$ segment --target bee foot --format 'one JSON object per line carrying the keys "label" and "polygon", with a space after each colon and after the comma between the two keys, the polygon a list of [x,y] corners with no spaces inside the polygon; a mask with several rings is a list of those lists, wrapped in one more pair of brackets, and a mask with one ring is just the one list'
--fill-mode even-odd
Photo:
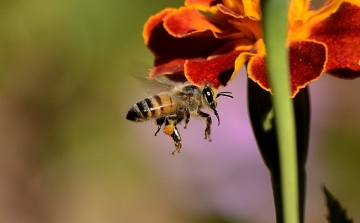
{"label": "bee foot", "polygon": [[209,133],[205,133],[205,138],[203,139],[207,139],[210,143],[211,141],[210,134]]}
{"label": "bee foot", "polygon": [[175,149],[172,153],[172,155],[175,155],[175,151],[176,152],[180,153],[180,150],[182,146],[183,145],[179,142],[180,143],[175,143],[176,148]]}

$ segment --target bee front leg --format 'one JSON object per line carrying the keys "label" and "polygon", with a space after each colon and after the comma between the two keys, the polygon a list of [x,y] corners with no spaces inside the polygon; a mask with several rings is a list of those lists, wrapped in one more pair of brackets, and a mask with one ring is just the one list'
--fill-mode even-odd
{"label": "bee front leg", "polygon": [[165,117],[160,118],[156,119],[157,131],[155,133],[155,137],[159,131],[160,131],[161,127],[163,124],[165,120]]}
{"label": "bee front leg", "polygon": [[198,110],[197,112],[200,117],[206,118],[206,122],[205,135],[205,139],[208,139],[209,142],[211,142],[210,134],[211,132],[211,128],[212,120],[210,115],[206,113],[201,111],[202,110]]}
{"label": "bee front leg", "polygon": [[187,107],[186,106],[184,114],[185,124],[184,129],[188,128],[187,127],[188,122],[189,124],[190,117],[190,113]]}

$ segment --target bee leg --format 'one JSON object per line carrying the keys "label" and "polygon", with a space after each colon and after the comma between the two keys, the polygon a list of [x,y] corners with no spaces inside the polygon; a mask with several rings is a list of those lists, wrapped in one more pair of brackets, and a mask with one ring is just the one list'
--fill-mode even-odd
{"label": "bee leg", "polygon": [[164,130],[163,128],[164,133],[170,136],[172,135],[176,127],[177,122],[178,124],[178,119],[177,115],[173,114],[175,115],[169,115],[164,118]]}
{"label": "bee leg", "polygon": [[161,127],[163,124],[165,120],[165,117],[160,118],[156,119],[157,131],[155,133],[155,137],[159,131],[160,131]]}
{"label": "bee leg", "polygon": [[190,119],[190,113],[188,109],[189,108],[185,108],[184,116],[185,122],[184,130],[185,129],[187,128],[187,125]]}
{"label": "bee leg", "polygon": [[175,145],[175,148],[173,152],[172,153],[174,156],[176,151],[177,152],[180,153],[180,150],[182,146],[181,141],[181,137],[179,132],[176,127],[177,126],[174,126],[174,130],[172,134],[171,133],[171,137]]}
{"label": "bee leg", "polygon": [[210,115],[206,113],[201,111],[202,110],[198,110],[197,112],[200,117],[206,118],[206,122],[205,135],[205,139],[208,139],[209,142],[211,142],[210,134],[211,132],[211,128],[212,120]]}
{"label": "bee leg", "polygon": [[175,149],[172,153],[174,156],[175,152],[179,152],[180,154],[180,150],[182,146],[181,141],[181,137],[179,132],[176,126],[178,118],[176,115],[170,115],[172,116],[167,116],[164,121],[165,122],[164,127],[164,133],[170,136],[175,145]]}

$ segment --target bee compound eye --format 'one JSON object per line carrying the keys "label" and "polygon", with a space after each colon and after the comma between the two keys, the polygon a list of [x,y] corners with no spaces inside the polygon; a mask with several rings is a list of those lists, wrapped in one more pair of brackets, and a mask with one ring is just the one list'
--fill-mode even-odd
{"label": "bee compound eye", "polygon": [[212,103],[213,101],[213,94],[212,90],[208,88],[204,88],[204,89],[203,93],[205,98],[208,103]]}

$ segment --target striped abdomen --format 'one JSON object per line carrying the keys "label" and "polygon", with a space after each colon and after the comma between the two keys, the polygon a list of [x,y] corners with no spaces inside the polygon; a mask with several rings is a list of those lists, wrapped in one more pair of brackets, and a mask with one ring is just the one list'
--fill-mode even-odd
{"label": "striped abdomen", "polygon": [[154,119],[170,114],[172,114],[176,112],[176,104],[168,93],[161,93],[163,94],[155,95],[153,96],[142,100],[133,105],[130,109],[127,114],[126,119],[137,122],[148,121],[146,120]]}

